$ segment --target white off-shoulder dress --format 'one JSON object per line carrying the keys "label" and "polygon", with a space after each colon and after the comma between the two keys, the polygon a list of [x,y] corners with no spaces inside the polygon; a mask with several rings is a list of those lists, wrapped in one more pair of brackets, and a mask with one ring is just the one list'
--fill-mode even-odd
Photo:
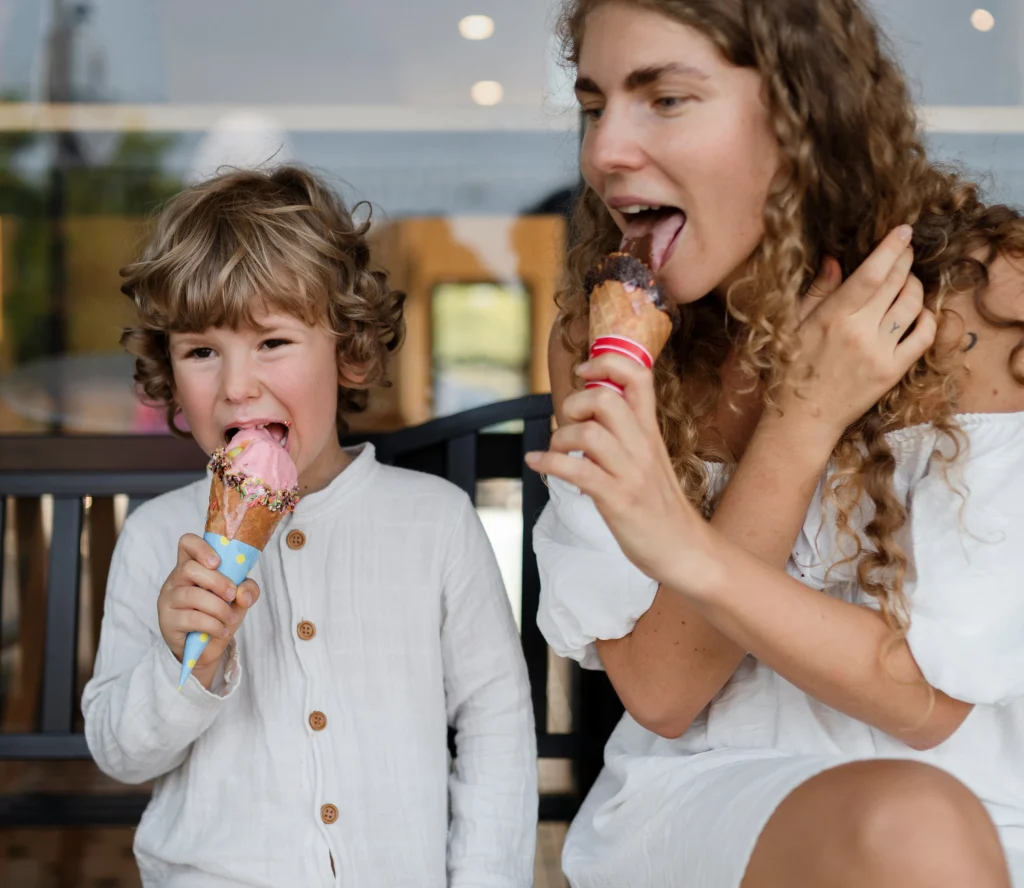
{"label": "white off-shoulder dress", "polygon": [[[1024,414],[973,414],[959,417],[968,443],[965,452],[950,465],[936,456],[953,454],[950,440],[925,424],[888,435],[897,462],[894,486],[911,513],[900,540],[911,561],[905,585],[911,608],[910,649],[928,681],[949,695],[977,705],[960,728],[940,746],[923,752],[820,703],[750,656],[683,737],[670,741],[647,731],[626,714],[607,743],[604,769],[568,832],[562,864],[573,888],[670,888],[738,888],[761,830],[781,801],[809,778],[848,761],[882,758],[914,759],[942,768],[959,778],[982,800],[999,830],[1017,888],[1024,888]],[[651,604],[658,586],[627,561],[590,499],[552,478],[551,499],[535,529],[535,548],[543,581],[538,623],[555,651],[590,668],[602,668],[593,641],[625,636]],[[872,606],[856,586],[854,567],[840,564],[851,543],[836,534],[832,509],[821,505],[820,486],[788,565],[788,573],[821,592]],[[870,518],[871,503],[863,503],[853,525],[861,529]],[[723,480],[716,466],[708,466],[718,484]]]}

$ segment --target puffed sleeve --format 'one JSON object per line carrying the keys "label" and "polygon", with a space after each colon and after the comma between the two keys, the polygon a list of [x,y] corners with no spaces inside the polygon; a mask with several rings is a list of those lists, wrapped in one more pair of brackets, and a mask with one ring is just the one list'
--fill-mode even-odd
{"label": "puffed sleeve", "polygon": [[974,704],[999,704],[1024,695],[1024,421],[1010,414],[971,427],[968,450],[950,466],[933,457],[926,474],[913,489],[910,503],[911,565],[905,586],[910,604],[909,646],[925,677],[935,687],[957,699]]}
{"label": "puffed sleeve", "polygon": [[576,488],[555,478],[549,478],[550,500],[540,517],[534,531],[534,547],[541,579],[540,603],[537,618],[538,626],[552,648],[558,655],[579,661],[584,668],[603,669],[594,644],[596,639],[618,639],[630,633],[638,620],[651,606],[659,584],[642,573],[626,558],[590,497],[578,493]]}

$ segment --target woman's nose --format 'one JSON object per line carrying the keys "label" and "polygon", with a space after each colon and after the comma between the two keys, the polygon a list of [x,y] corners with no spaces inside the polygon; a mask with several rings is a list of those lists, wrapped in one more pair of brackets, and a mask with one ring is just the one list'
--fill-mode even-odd
{"label": "woman's nose", "polygon": [[585,137],[583,149],[584,154],[583,163],[598,173],[604,175],[637,169],[643,164],[645,155],[639,129],[626,110],[608,106],[598,121],[590,125]]}

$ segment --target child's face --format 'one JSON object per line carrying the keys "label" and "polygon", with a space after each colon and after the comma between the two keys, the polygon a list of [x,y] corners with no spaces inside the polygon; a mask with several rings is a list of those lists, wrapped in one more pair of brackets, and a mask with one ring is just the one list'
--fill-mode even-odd
{"label": "child's face", "polygon": [[340,372],[334,335],[323,326],[313,326],[289,314],[271,312],[259,318],[259,328],[210,328],[200,333],[171,333],[170,353],[176,399],[198,444],[209,454],[224,443],[235,428],[265,425],[284,445],[298,469],[301,490],[307,493],[324,487],[348,461],[339,444],[336,431],[336,413]]}

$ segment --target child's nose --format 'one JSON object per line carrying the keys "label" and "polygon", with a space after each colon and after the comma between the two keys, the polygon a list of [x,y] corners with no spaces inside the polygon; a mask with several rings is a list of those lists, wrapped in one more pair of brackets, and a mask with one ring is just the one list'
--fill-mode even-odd
{"label": "child's nose", "polygon": [[228,402],[242,402],[259,397],[261,390],[261,385],[257,374],[249,362],[240,360],[225,361],[222,379],[222,395]]}

